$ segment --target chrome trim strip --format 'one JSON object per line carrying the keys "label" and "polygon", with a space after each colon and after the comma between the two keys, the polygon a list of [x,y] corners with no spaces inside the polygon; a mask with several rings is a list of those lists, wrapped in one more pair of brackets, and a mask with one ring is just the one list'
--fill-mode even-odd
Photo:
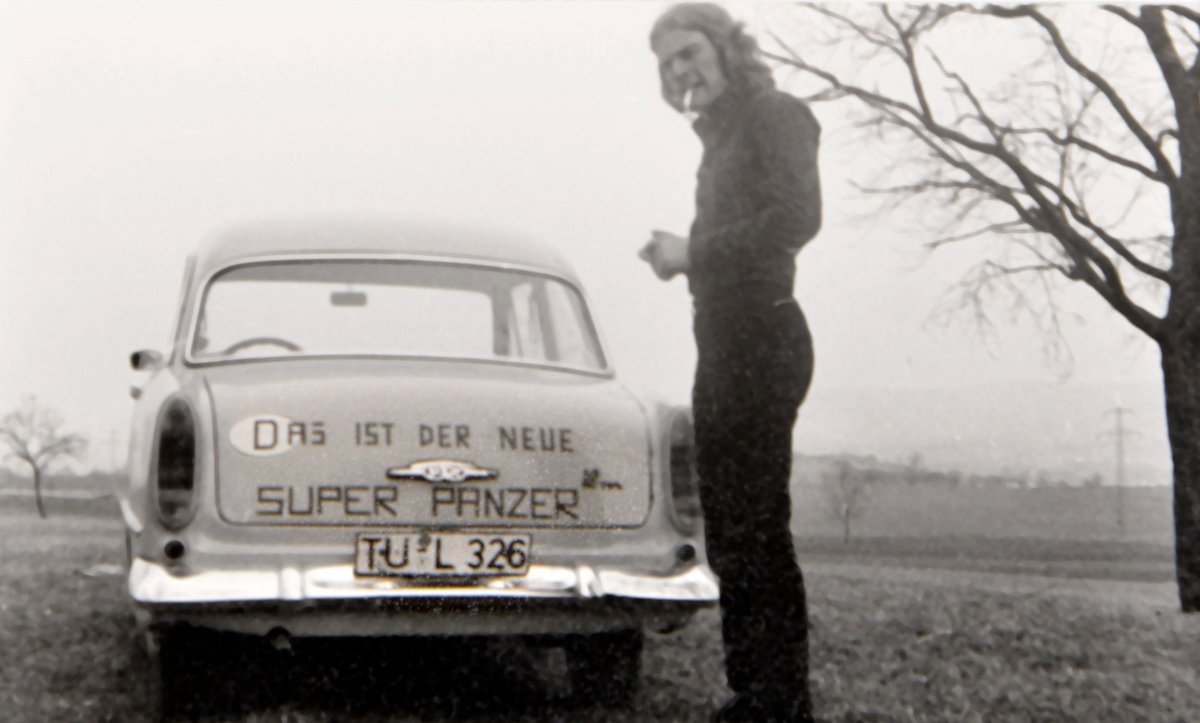
{"label": "chrome trim strip", "polygon": [[376,598],[599,598],[609,596],[634,599],[710,603],[720,599],[717,579],[706,566],[696,565],[677,573],[658,575],[579,565],[575,567],[543,565],[531,565],[527,576],[482,579],[479,584],[438,586],[414,583],[402,578],[356,578],[351,564],[306,568],[287,566],[275,569],[218,570],[189,574],[173,574],[167,567],[142,558],[135,558],[129,571],[128,588],[134,600],[140,603],[202,603],[252,601],[283,601]]}

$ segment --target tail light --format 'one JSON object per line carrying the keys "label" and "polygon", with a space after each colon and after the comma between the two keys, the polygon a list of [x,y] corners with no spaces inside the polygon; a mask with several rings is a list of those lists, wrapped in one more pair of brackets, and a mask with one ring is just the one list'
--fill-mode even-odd
{"label": "tail light", "polygon": [[154,466],[156,475],[155,492],[159,517],[164,526],[172,530],[180,529],[190,521],[194,513],[194,491],[196,472],[196,447],[194,415],[189,405],[176,396],[166,403],[159,414],[156,451]]}
{"label": "tail light", "polygon": [[681,416],[676,418],[671,427],[669,460],[674,522],[680,531],[690,535],[697,530],[702,514],[697,478],[695,473],[692,431],[690,423],[686,417]]}

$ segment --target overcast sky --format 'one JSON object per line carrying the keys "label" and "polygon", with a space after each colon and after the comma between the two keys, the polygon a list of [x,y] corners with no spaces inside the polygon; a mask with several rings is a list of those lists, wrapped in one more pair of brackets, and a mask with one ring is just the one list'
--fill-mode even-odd
{"label": "overcast sky", "polygon": [[[13,408],[24,394],[35,394],[94,439],[92,461],[103,468],[118,455],[104,440],[125,437],[131,409],[129,351],[165,347],[186,253],[211,232],[246,219],[327,212],[366,213],[491,225],[540,237],[560,246],[588,289],[620,376],[635,391],[686,402],[695,358],[690,331],[690,303],[683,280],[659,283],[635,254],[654,228],[687,232],[700,145],[685,121],[662,103],[646,32],[663,5],[649,2],[418,3],[414,2],[78,3],[2,2],[0,11],[0,409]],[[1074,363],[1046,364],[1036,334],[1020,325],[1002,327],[989,351],[965,325],[944,330],[928,323],[929,312],[969,259],[949,252],[925,259],[918,234],[896,220],[860,216],[867,202],[848,182],[868,178],[878,158],[856,145],[837,106],[819,105],[826,225],[800,256],[796,292],[816,337],[817,374],[796,435],[796,448],[814,453],[846,451],[899,459],[918,450],[932,466],[1090,465],[1108,475],[1111,442],[1098,442],[1103,409],[1119,402],[1137,411],[1140,463],[1168,470],[1154,348],[1081,288],[1065,297],[1081,316],[1065,329]],[[727,5],[753,25],[769,15],[757,4]],[[1012,399],[1013,388],[1043,395],[1040,403]],[[956,446],[964,428],[974,436]]]}

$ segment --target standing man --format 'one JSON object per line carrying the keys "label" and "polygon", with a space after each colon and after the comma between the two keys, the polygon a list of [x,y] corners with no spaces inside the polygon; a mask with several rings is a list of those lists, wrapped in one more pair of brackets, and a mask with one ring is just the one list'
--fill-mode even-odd
{"label": "standing man", "polygon": [[697,458],[709,560],[721,582],[721,606],[727,681],[735,694],[713,717],[719,721],[812,721],[807,675],[807,620],[803,579],[792,548],[789,491],[792,428],[814,371],[811,338],[802,312],[792,295],[796,253],[818,230],[821,218],[817,158],[819,125],[803,101],[775,89],[770,69],[757,57],[757,43],[719,5],[686,3],[671,7],[655,23],[650,38],[666,102],[680,112],[699,114],[693,125],[705,148],[697,178],[696,215],[688,238],[656,230],[640,254],[663,280],[684,272],[695,303],[694,330],[699,355],[692,397]]}

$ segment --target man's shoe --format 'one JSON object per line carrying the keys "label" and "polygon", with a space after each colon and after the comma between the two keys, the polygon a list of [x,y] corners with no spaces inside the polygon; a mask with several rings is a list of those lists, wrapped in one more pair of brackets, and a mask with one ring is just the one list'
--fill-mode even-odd
{"label": "man's shoe", "polygon": [[743,694],[734,694],[711,716],[712,723],[811,723],[815,721],[807,701],[795,700],[780,705],[768,705],[754,697]]}
{"label": "man's shoe", "polygon": [[711,723],[761,723],[764,719],[764,712],[753,698],[741,693],[729,697],[713,714],[710,719]]}
{"label": "man's shoe", "polygon": [[765,714],[761,720],[782,723],[814,723],[815,719],[812,714],[810,701],[803,699],[794,699],[781,703],[774,703],[761,706]]}

